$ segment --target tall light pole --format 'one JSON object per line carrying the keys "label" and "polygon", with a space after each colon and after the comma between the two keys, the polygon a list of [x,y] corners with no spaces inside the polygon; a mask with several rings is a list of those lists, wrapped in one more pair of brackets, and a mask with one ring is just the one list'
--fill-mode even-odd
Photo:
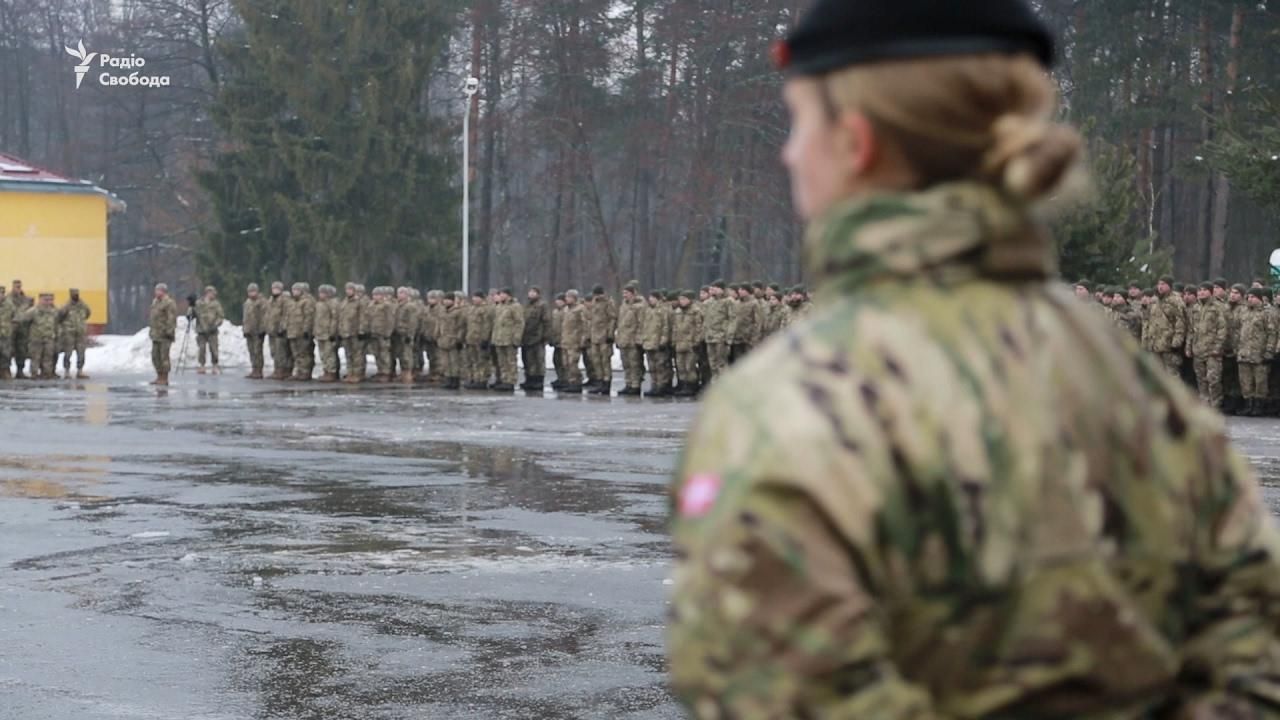
{"label": "tall light pole", "polygon": [[479,80],[474,77],[468,77],[464,85],[463,90],[466,100],[464,111],[463,136],[462,190],[463,194],[462,251],[462,289],[465,296],[469,294],[469,182],[470,178],[469,167],[469,123],[472,105],[472,98],[479,90]]}

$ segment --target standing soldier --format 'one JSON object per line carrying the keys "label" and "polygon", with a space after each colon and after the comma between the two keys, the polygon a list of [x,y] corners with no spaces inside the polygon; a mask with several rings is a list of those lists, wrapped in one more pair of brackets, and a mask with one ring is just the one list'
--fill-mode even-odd
{"label": "standing soldier", "polygon": [[71,378],[71,355],[76,353],[76,379],[89,379],[84,371],[88,337],[87,321],[91,316],[91,310],[87,304],[82,301],[79,289],[71,288],[69,292],[70,300],[58,312],[58,333],[63,359],[64,377]]}
{"label": "standing soldier", "polygon": [[521,341],[521,357],[525,373],[525,383],[520,387],[527,391],[543,392],[545,386],[546,356],[546,347],[550,331],[551,319],[550,307],[543,301],[540,287],[534,286],[527,291],[528,304],[523,308],[523,327]]}
{"label": "standing soldier", "polygon": [[424,342],[424,349],[426,354],[425,381],[432,384],[443,384],[445,380],[442,364],[444,361],[439,343],[440,327],[447,307],[444,302],[445,296],[443,292],[437,289],[428,291],[426,312],[421,317],[421,330]]}
{"label": "standing soldier", "polygon": [[732,338],[730,334],[733,308],[729,299],[725,297],[725,281],[717,280],[712,283],[710,290],[710,300],[704,309],[703,328],[712,380],[719,377],[727,366]]}
{"label": "standing soldier", "polygon": [[[1223,356],[1223,411],[1227,414],[1234,415],[1244,410],[1242,389],[1239,384],[1240,375],[1237,365],[1236,351],[1238,340],[1239,327],[1245,313],[1248,309],[1247,297],[1248,287],[1242,284],[1234,284],[1226,291],[1225,300],[1226,315],[1228,323],[1227,339]],[[1217,291],[1217,286],[1215,282],[1215,298]]]}
{"label": "standing soldier", "polygon": [[1221,410],[1223,398],[1222,380],[1223,354],[1227,342],[1228,326],[1227,311],[1224,303],[1213,297],[1213,282],[1203,282],[1198,293],[1199,305],[1195,313],[1195,324],[1192,340],[1187,347],[1187,356],[1193,359],[1197,385],[1201,399],[1215,409]]}
{"label": "standing soldier", "polygon": [[392,380],[393,361],[391,355],[391,343],[396,321],[395,292],[393,288],[386,286],[380,286],[373,289],[373,300],[369,310],[369,344],[368,351],[375,356],[376,374],[373,382],[388,383]]}
{"label": "standing soldier", "polygon": [[345,296],[338,311],[338,334],[340,335],[347,364],[347,373],[344,381],[349,384],[357,384],[363,380],[366,367],[366,361],[362,328],[363,305],[360,297],[357,293],[357,282],[347,282],[344,288]]}
{"label": "standing soldier", "polygon": [[32,299],[26,296],[20,279],[14,279],[8,297],[8,301],[15,319],[12,336],[12,355],[16,368],[14,379],[27,379],[24,370],[29,357],[28,336],[28,328],[26,324],[17,322],[17,318],[26,310],[32,306]]}
{"label": "standing soldier", "polygon": [[12,353],[12,345],[15,315],[14,308],[8,301],[5,287],[0,285],[0,380],[11,380],[10,366]]}
{"label": "standing soldier", "polygon": [[264,356],[264,340],[268,334],[267,317],[269,302],[261,296],[259,287],[255,282],[247,285],[246,294],[242,309],[242,332],[245,339],[250,360],[250,372],[245,379],[263,379],[265,361]]}
{"label": "standing soldier", "polygon": [[595,372],[595,383],[591,390],[593,394],[609,395],[611,391],[613,350],[618,317],[618,310],[613,298],[607,295],[602,285],[595,285],[593,289],[593,299],[590,307],[589,324],[591,365]]}
{"label": "standing soldier", "polygon": [[494,324],[492,341],[498,361],[498,370],[493,390],[500,392],[513,392],[518,379],[517,354],[521,345],[524,326],[524,312],[522,307],[514,301],[511,288],[503,288],[498,294],[498,302],[494,311]]}
{"label": "standing soldier", "polygon": [[437,340],[442,363],[441,372],[445,379],[444,389],[457,390],[461,388],[461,380],[464,375],[466,366],[464,360],[466,301],[465,294],[455,291],[445,293],[442,301],[443,311],[439,321]]}
{"label": "standing soldier", "polygon": [[1239,317],[1236,350],[1240,386],[1245,406],[1243,412],[1245,416],[1257,417],[1263,414],[1265,401],[1268,396],[1270,364],[1274,357],[1275,329],[1265,307],[1265,292],[1260,288],[1253,288],[1247,291],[1248,301]]}
{"label": "standing soldier", "polygon": [[339,329],[339,317],[341,308],[336,298],[336,287],[325,283],[318,288],[319,297],[315,309],[313,334],[318,344],[319,358],[323,372],[320,383],[336,383],[339,379],[339,361],[338,350],[341,340]]}
{"label": "standing soldier", "polygon": [[293,301],[286,309],[286,330],[295,369],[292,374],[283,379],[299,381],[312,381],[315,363],[314,330],[315,310],[316,304],[308,283],[298,282],[291,287]]}
{"label": "standing soldier", "polygon": [[423,293],[416,288],[411,288],[412,301],[415,309],[415,326],[412,331],[414,337],[412,351],[412,369],[411,382],[418,382],[425,383],[427,379],[427,319],[429,308]]}
{"label": "standing soldier", "polygon": [[54,297],[52,293],[45,292],[39,294],[39,303],[26,309],[19,318],[19,323],[25,326],[27,332],[29,352],[31,361],[31,374],[33,378],[46,380],[57,379],[56,368],[58,341],[58,312],[53,303]]}
{"label": "standing soldier", "polygon": [[562,333],[565,303],[565,293],[558,293],[555,297],[554,304],[555,306],[551,313],[548,340],[552,348],[553,368],[556,374],[555,379],[551,384],[552,389],[557,390],[564,389],[566,376],[564,357],[565,353],[562,344]]}
{"label": "standing soldier", "polygon": [[752,296],[749,284],[743,284],[736,286],[736,302],[733,306],[733,317],[731,323],[732,346],[730,352],[730,362],[734,363],[741,359],[750,352],[758,332],[756,322],[758,318],[758,306]]}
{"label": "standing soldier", "polygon": [[[705,338],[705,328],[695,343],[695,350],[698,372],[699,388],[705,388],[710,384],[711,372]],[[710,298],[710,287],[705,285],[700,288],[697,301],[693,305],[693,309],[698,315],[698,323],[700,328],[704,328],[705,320],[705,311]]]}
{"label": "standing soldier", "polygon": [[619,396],[637,396],[641,395],[645,372],[644,353],[640,338],[641,320],[645,308],[644,300],[638,295],[639,283],[633,279],[622,289],[622,302],[618,312],[615,340],[620,354],[624,377],[624,388],[619,392]]}
{"label": "standing soldier", "polygon": [[270,335],[270,347],[273,364],[273,372],[272,379],[283,380],[292,375],[294,363],[287,335],[287,317],[289,308],[293,303],[290,295],[285,293],[283,282],[275,280],[271,286],[271,297],[266,314],[267,331]]}
{"label": "standing soldier", "polygon": [[1187,318],[1181,297],[1172,291],[1173,277],[1165,276],[1160,279],[1156,287],[1158,298],[1151,308],[1150,328],[1151,334],[1151,351],[1159,356],[1162,364],[1168,372],[1177,378],[1180,374],[1184,353],[1183,349],[1187,333]]}
{"label": "standing soldier", "polygon": [[650,391],[645,394],[650,397],[665,397],[671,395],[671,378],[666,374],[669,366],[666,355],[671,344],[671,334],[670,311],[660,290],[651,290],[647,297],[648,303],[642,318],[641,340],[646,354],[651,381]]}
{"label": "standing soldier", "polygon": [[677,307],[672,316],[672,342],[675,351],[678,382],[675,391],[676,396],[694,396],[700,391],[700,381],[697,369],[697,360],[696,347],[702,336],[701,315],[693,305],[694,295],[692,291],[684,291],[679,295]]}
{"label": "standing soldier", "polygon": [[1135,342],[1141,343],[1143,330],[1143,325],[1141,313],[1130,305],[1128,298],[1122,288],[1117,287],[1112,290],[1112,303],[1110,307],[1112,320],[1116,325],[1134,338]]}
{"label": "standing soldier", "polygon": [[149,335],[152,345],[152,363],[157,376],[150,384],[166,387],[169,383],[170,363],[170,350],[176,336],[176,328],[178,313],[176,304],[169,295],[167,284],[161,283],[155,286],[155,296],[150,310],[149,325]]}
{"label": "standing soldier", "polygon": [[473,390],[487,389],[491,364],[489,358],[490,354],[493,326],[492,306],[486,302],[486,294],[480,290],[475,290],[472,295],[471,303],[466,312],[466,325],[465,338],[467,357],[468,381],[464,389]]}
{"label": "standing soldier", "polygon": [[220,374],[219,359],[219,329],[225,318],[223,307],[217,297],[217,292],[214,287],[208,286],[204,289],[202,298],[196,302],[196,331],[198,350],[198,365],[197,374],[206,374],[206,351],[211,360],[213,374]]}
{"label": "standing soldier", "polygon": [[589,345],[589,333],[588,320],[585,309],[579,301],[579,293],[575,288],[565,292],[565,306],[562,312],[561,343],[563,349],[564,375],[563,392],[581,395],[583,388],[579,363],[584,351]]}
{"label": "standing soldier", "polygon": [[405,384],[413,384],[414,352],[414,339],[419,322],[417,307],[412,300],[410,289],[402,286],[396,290],[396,303],[394,311],[393,330],[391,338],[391,366],[389,378]]}

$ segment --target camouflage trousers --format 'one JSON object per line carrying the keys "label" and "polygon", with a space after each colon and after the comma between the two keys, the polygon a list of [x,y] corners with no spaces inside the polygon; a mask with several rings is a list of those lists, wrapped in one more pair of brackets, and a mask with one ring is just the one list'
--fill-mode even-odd
{"label": "camouflage trousers", "polygon": [[496,383],[514,385],[518,383],[517,347],[513,346],[494,346],[494,352],[497,358]]}
{"label": "camouflage trousers", "polygon": [[679,383],[683,385],[697,385],[701,382],[697,369],[697,353],[692,349],[686,350],[677,350],[675,356],[676,370]]}
{"label": "camouflage trousers", "polygon": [[152,341],[152,364],[157,374],[166,374],[170,372],[170,349],[173,342],[166,340],[160,341]]}
{"label": "camouflage trousers", "polygon": [[1176,377],[1179,377],[1183,363],[1183,354],[1178,352],[1163,352],[1157,354],[1163,367]]}
{"label": "camouflage trousers", "polygon": [[0,335],[0,379],[9,376],[12,351],[12,339],[11,335]]}
{"label": "camouflage trousers", "polygon": [[467,378],[470,383],[477,384],[487,384],[491,373],[491,365],[489,357],[489,351],[479,344],[467,344],[466,349]]}
{"label": "camouflage trousers", "polygon": [[12,347],[11,351],[13,359],[17,367],[18,372],[22,372],[26,362],[29,358],[29,346],[28,342],[29,330],[24,326],[20,325],[14,329],[12,340]]}
{"label": "camouflage trousers", "polygon": [[337,376],[339,369],[339,360],[338,351],[339,341],[335,338],[325,338],[318,341],[318,349],[319,359],[323,372],[327,376]]}
{"label": "camouflage trousers", "polygon": [[1223,390],[1222,380],[1223,362],[1221,357],[1195,357],[1194,364],[1200,398],[1213,408],[1222,408]]}
{"label": "camouflage trousers", "polygon": [[462,350],[454,346],[446,348],[442,347],[437,348],[438,365],[433,360],[431,370],[433,372],[439,372],[441,377],[452,379],[459,379],[462,369]]}
{"label": "camouflage trousers", "polygon": [[724,371],[728,364],[730,346],[726,343],[714,343],[710,342],[706,344],[711,377],[713,379],[717,377]]}
{"label": "camouflage trousers", "polygon": [[393,369],[391,352],[392,338],[388,336],[371,335],[367,343],[365,352],[374,356],[377,376],[390,376]]}
{"label": "camouflage trousers", "polygon": [[579,361],[582,356],[582,350],[579,348],[571,348],[567,347],[562,349],[562,353],[563,373],[557,371],[557,379],[563,380],[568,387],[581,387],[583,381],[582,374],[579,367]]}
{"label": "camouflage trousers", "polygon": [[651,350],[645,349],[646,357],[651,378],[651,388],[666,387],[671,386],[670,363],[669,352],[664,349]]}
{"label": "camouflage trousers", "polygon": [[521,361],[523,365],[527,381],[535,378],[540,379],[545,376],[546,368],[545,345],[540,343],[525,345],[521,346]]}
{"label": "camouflage trousers", "polygon": [[448,366],[448,351],[442,348],[434,341],[428,341],[426,348],[426,364],[425,369],[430,380],[438,380],[448,376],[446,370]]}
{"label": "camouflage trousers", "polygon": [[1260,399],[1267,398],[1269,394],[1269,383],[1270,365],[1266,363],[1238,363],[1238,378],[1243,397],[1247,399]]}
{"label": "camouflage trousers", "polygon": [[87,335],[84,333],[70,333],[61,338],[61,351],[63,355],[63,367],[67,369],[71,368],[71,357],[73,353],[76,355],[76,365],[77,369],[83,369],[85,364],[85,355],[87,348]]}
{"label": "camouflage trousers", "polygon": [[250,360],[251,371],[261,373],[264,366],[264,356],[263,349],[264,339],[262,335],[256,334],[245,335],[245,340]]}
{"label": "camouflage trousers", "polygon": [[552,359],[553,368],[557,380],[563,380],[565,375],[564,366],[564,350],[558,346],[553,346]]}
{"label": "camouflage trousers", "polygon": [[314,375],[315,359],[315,345],[314,340],[303,337],[289,339],[293,360],[295,377],[310,378]]}
{"label": "camouflage trousers", "polygon": [[273,365],[277,373],[287,375],[292,374],[294,367],[294,360],[292,354],[291,347],[287,338],[278,334],[271,335],[270,348]]}
{"label": "camouflage trousers", "polygon": [[397,333],[391,336],[391,351],[392,374],[401,373],[414,370],[414,347],[412,339]]}
{"label": "camouflage trousers", "polygon": [[612,377],[612,366],[613,344],[608,342],[593,343],[590,349],[597,374],[597,379],[601,381],[609,381]]}
{"label": "camouflage trousers", "polygon": [[582,366],[585,371],[586,379],[588,383],[592,383],[596,382],[601,378],[595,364],[596,357],[590,345],[588,346],[579,350]]}
{"label": "camouflage trousers", "polygon": [[206,366],[206,353],[208,353],[212,365],[216,367],[219,363],[219,335],[215,332],[213,333],[197,333],[198,363],[200,367]]}
{"label": "camouflage trousers", "polygon": [[342,344],[347,363],[347,373],[349,377],[361,378],[365,377],[367,360],[365,352],[364,341],[355,336],[349,336],[342,339]]}
{"label": "camouflage trousers", "polygon": [[31,370],[33,375],[47,379],[54,377],[57,358],[57,346],[54,338],[30,338],[29,343],[29,350],[31,362]]}
{"label": "camouflage trousers", "polygon": [[626,389],[640,389],[643,384],[645,373],[644,350],[640,345],[620,346],[621,357]]}

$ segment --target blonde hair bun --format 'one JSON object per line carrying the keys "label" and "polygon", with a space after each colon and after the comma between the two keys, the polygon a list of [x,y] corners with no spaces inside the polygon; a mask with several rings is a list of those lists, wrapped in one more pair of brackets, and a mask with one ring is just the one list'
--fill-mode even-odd
{"label": "blonde hair bun", "polygon": [[1083,154],[1083,142],[1081,136],[1072,128],[1040,118],[1018,114],[1007,114],[998,118],[992,126],[993,143],[982,162],[982,176],[1013,196],[1026,201],[1033,201],[1044,197],[1060,186],[1072,170],[1080,165]]}

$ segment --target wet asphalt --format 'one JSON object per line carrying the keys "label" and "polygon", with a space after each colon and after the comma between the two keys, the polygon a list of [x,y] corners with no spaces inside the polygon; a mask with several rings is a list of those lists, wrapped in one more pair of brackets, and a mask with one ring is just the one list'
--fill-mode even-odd
{"label": "wet asphalt", "polygon": [[[423,389],[256,383],[229,376],[180,376],[169,390],[150,388],[140,376],[104,377],[82,382],[0,384],[0,719],[350,720],[420,718],[681,718],[665,686],[662,637],[669,550],[665,534],[667,481],[696,405],[682,401],[457,393]],[[1232,436],[1260,471],[1268,503],[1280,514],[1280,420],[1232,420]]]}
{"label": "wet asphalt", "polygon": [[354,720],[393,718],[680,718],[665,684],[662,638],[668,561],[666,485],[695,405],[687,401],[453,393],[423,389],[253,382],[226,375],[176,377],[174,387],[157,391],[140,376],[103,377],[79,382],[0,384],[0,719],[96,720],[100,718]]}

